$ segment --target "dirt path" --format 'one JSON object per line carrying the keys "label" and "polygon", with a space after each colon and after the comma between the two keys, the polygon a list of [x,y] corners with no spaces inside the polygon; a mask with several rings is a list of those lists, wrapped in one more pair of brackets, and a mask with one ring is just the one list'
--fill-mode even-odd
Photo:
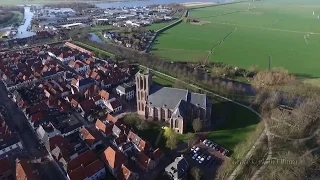
{"label": "dirt path", "polygon": [[232,34],[237,30],[237,26],[233,31],[228,34],[226,35],[228,36],[226,36],[218,43],[213,46],[208,54],[206,58],[206,61],[208,61],[208,60],[216,47],[222,44],[227,38],[231,36],[231,34]]}

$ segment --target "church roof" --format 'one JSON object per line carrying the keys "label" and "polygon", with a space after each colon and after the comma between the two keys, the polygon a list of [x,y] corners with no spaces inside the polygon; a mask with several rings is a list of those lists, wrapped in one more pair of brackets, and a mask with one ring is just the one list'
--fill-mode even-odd
{"label": "church roof", "polygon": [[190,92],[187,90],[174,88],[164,87],[158,87],[156,86],[151,89],[150,94],[148,97],[148,104],[155,107],[164,107],[170,109],[175,109],[179,105],[181,101],[200,107],[204,109],[207,107],[207,98],[205,94],[194,93]]}

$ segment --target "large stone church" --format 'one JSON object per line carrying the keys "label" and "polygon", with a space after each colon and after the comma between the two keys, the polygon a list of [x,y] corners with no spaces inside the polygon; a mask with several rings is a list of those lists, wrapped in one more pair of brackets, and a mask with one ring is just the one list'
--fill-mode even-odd
{"label": "large stone church", "polygon": [[143,116],[148,119],[167,122],[170,128],[174,129],[177,132],[182,134],[185,131],[187,126],[192,126],[193,119],[199,118],[202,122],[204,127],[210,126],[211,122],[211,104],[209,100],[205,94],[193,93],[187,90],[174,88],[154,86],[152,84],[152,73],[148,70],[144,71],[139,71],[136,75],[136,88],[137,106],[137,110],[138,114]]}

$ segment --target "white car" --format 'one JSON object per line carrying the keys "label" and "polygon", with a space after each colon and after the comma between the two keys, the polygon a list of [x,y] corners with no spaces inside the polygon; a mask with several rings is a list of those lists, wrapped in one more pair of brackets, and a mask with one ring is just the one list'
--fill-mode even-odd
{"label": "white car", "polygon": [[201,149],[198,147],[197,146],[195,150],[194,148],[194,151],[195,153],[199,151]]}
{"label": "white car", "polygon": [[196,148],[196,146],[193,146],[191,149],[191,151],[194,151]]}
{"label": "white car", "polygon": [[197,153],[193,155],[192,159],[196,159],[198,155]]}
{"label": "white car", "polygon": [[203,155],[199,161],[198,160],[199,164],[202,164],[204,161],[206,157],[205,154],[204,157]]}
{"label": "white car", "polygon": [[201,158],[201,157],[200,154],[196,159],[198,162]]}
{"label": "white car", "polygon": [[206,144],[208,141],[206,138],[203,142],[203,144]]}

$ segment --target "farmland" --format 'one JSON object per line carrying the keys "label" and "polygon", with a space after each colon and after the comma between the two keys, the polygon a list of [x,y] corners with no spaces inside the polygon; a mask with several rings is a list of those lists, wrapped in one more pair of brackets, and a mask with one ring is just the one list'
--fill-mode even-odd
{"label": "farmland", "polygon": [[152,53],[171,61],[184,61],[191,62],[200,59],[206,59],[212,62],[221,62],[242,68],[246,68],[257,65],[260,69],[267,69],[270,57],[272,67],[277,67],[281,66],[287,69],[292,73],[299,75],[311,77],[319,77],[320,56],[318,52],[320,48],[320,9],[320,2],[313,0],[304,1],[300,0],[291,1],[287,0],[277,1],[271,0],[262,2],[248,2],[242,3],[208,7],[189,10],[189,18],[198,20],[201,24],[190,23],[184,22],[166,31],[158,37],[152,49]]}

